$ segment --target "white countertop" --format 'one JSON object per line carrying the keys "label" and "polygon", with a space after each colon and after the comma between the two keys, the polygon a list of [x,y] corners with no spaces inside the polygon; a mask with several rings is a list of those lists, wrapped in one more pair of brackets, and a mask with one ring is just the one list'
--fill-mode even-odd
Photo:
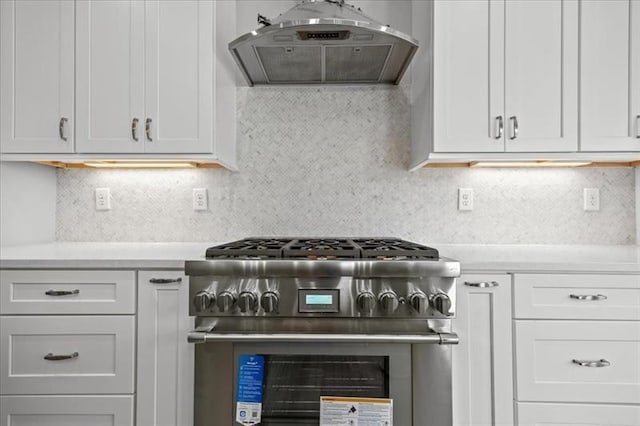
{"label": "white countertop", "polygon": [[[640,272],[640,246],[546,245],[516,245],[432,244],[439,250],[441,255],[461,261],[463,272],[567,271]],[[206,248],[218,243],[107,243],[103,242],[83,243],[57,242],[55,243],[0,247],[0,268],[79,268],[166,269],[182,269],[185,260],[203,260]]]}

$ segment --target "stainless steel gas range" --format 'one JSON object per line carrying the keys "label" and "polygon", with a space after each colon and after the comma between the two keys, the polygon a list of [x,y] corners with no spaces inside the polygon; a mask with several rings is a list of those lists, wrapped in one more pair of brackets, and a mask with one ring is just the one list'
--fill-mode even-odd
{"label": "stainless steel gas range", "polygon": [[451,351],[458,338],[451,326],[451,319],[455,314],[455,280],[460,274],[459,262],[440,257],[436,249],[398,239],[386,238],[250,238],[207,249],[206,260],[186,262],[186,273],[190,277],[191,315],[195,316],[196,329],[188,335],[189,342],[196,343],[195,380],[195,426],[262,425],[319,425],[322,397],[374,398],[393,401],[392,423],[398,426],[452,426]]}

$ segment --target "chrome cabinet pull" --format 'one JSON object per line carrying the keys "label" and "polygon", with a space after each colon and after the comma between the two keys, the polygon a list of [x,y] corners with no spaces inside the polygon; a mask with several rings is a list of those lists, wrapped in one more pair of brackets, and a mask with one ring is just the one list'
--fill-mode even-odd
{"label": "chrome cabinet pull", "polygon": [[498,115],[495,119],[495,127],[497,131],[497,134],[493,137],[496,139],[501,139],[503,135],[504,127],[503,117]]}
{"label": "chrome cabinet pull", "polygon": [[464,284],[466,286],[480,288],[489,288],[498,287],[499,283],[495,281],[487,282],[469,282],[465,281]]}
{"label": "chrome cabinet pull", "polygon": [[66,360],[71,359],[78,358],[80,353],[76,352],[71,353],[73,354],[63,355],[55,355],[51,353],[46,354],[44,357],[45,360],[54,361]]}
{"label": "chrome cabinet pull", "polygon": [[147,118],[145,122],[145,126],[146,136],[148,141],[152,142],[153,140],[151,136],[151,128],[152,120],[151,118]]}
{"label": "chrome cabinet pull", "polygon": [[132,121],[131,127],[132,139],[137,142],[138,141],[137,128],[139,120],[138,118],[133,118]]}
{"label": "chrome cabinet pull", "polygon": [[68,121],[68,118],[64,117],[61,117],[59,123],[59,136],[61,140],[66,141],[68,140],[67,136],[65,134],[65,125]]}
{"label": "chrome cabinet pull", "polygon": [[585,367],[598,367],[596,368],[604,367],[608,367],[612,364],[607,360],[605,359],[595,360],[580,360],[574,359],[573,358],[572,363]]}
{"label": "chrome cabinet pull", "polygon": [[46,295],[51,296],[60,296],[75,295],[79,294],[80,290],[79,289],[76,289],[72,290],[49,290],[45,292]]}
{"label": "chrome cabinet pull", "polygon": [[600,294],[594,295],[582,295],[570,294],[569,298],[573,299],[585,301],[591,301],[606,300],[608,296]]}
{"label": "chrome cabinet pull", "polygon": [[512,116],[510,117],[512,133],[510,137],[511,140],[513,140],[517,138],[519,129],[518,128],[518,120],[516,116]]}
{"label": "chrome cabinet pull", "polygon": [[149,281],[154,284],[161,284],[180,283],[182,280],[181,276],[177,278],[151,278]]}
{"label": "chrome cabinet pull", "polygon": [[640,139],[640,115],[637,115],[636,118],[636,138]]}

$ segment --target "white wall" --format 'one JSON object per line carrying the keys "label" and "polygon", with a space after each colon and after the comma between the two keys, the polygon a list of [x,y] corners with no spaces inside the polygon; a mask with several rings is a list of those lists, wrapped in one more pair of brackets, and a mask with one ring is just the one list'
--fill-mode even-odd
{"label": "white wall", "polygon": [[18,163],[0,162],[0,246],[8,245],[43,242],[49,242],[55,240],[56,208],[57,183],[56,176],[56,168],[30,163]]}

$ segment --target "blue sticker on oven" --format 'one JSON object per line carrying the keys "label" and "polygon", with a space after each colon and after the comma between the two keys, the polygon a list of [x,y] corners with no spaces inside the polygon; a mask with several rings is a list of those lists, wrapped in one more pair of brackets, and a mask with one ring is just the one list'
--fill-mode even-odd
{"label": "blue sticker on oven", "polygon": [[259,424],[261,420],[262,402],[262,389],[264,374],[264,357],[259,355],[240,355],[239,360],[239,364],[237,377],[236,422],[243,425],[255,425]]}

